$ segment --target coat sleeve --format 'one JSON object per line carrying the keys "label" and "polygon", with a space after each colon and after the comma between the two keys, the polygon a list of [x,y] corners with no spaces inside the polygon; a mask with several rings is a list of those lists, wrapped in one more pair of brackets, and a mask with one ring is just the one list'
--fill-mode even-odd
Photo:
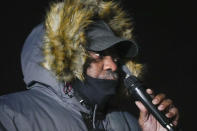
{"label": "coat sleeve", "polygon": [[15,126],[14,121],[13,122],[14,117],[12,117],[10,113],[11,113],[9,109],[7,109],[5,105],[2,105],[1,101],[0,103],[0,131],[17,131],[17,130]]}
{"label": "coat sleeve", "polygon": [[0,113],[0,117],[1,115],[0,120],[0,131],[16,131],[17,130],[14,125],[14,124],[11,119],[7,116],[3,114],[2,116],[2,113]]}

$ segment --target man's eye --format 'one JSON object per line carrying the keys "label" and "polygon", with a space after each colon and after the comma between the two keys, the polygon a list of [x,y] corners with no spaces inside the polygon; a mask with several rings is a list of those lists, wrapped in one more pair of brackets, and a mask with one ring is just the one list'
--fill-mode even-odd
{"label": "man's eye", "polygon": [[118,61],[119,63],[120,58],[116,57],[117,58],[113,58],[113,61],[117,63]]}
{"label": "man's eye", "polygon": [[99,53],[95,53],[95,55],[96,57],[101,59],[101,57],[102,59],[104,55],[100,52]]}
{"label": "man's eye", "polygon": [[93,54],[93,58],[98,59],[102,59],[102,57],[103,57],[101,53],[97,53],[97,52]]}
{"label": "man's eye", "polygon": [[95,54],[98,58],[100,55],[99,53],[95,53]]}

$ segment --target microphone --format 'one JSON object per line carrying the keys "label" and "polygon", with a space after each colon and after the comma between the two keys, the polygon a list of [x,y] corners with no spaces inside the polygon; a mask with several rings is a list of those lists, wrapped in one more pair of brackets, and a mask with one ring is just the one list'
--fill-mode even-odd
{"label": "microphone", "polygon": [[127,88],[128,88],[130,93],[131,93],[134,98],[135,99],[141,101],[142,103],[151,114],[158,120],[161,125],[169,131],[175,131],[175,129],[172,123],[171,124],[169,120],[161,111],[160,112],[157,108],[152,102],[152,99],[149,94],[146,93],[145,89],[142,84],[135,76],[131,75],[127,76],[124,80],[124,83],[126,87]]}

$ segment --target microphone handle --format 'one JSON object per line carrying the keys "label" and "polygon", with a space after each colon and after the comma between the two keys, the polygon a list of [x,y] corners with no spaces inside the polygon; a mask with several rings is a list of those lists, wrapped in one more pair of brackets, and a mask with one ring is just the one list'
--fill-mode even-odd
{"label": "microphone handle", "polygon": [[131,79],[130,77],[125,80],[126,84],[125,84],[128,88],[133,97],[137,100],[141,101],[142,103],[151,114],[158,120],[161,125],[169,131],[175,131],[175,129],[172,123],[171,124],[169,120],[161,111],[160,112],[157,108],[152,102],[152,98],[148,95],[142,85],[137,79],[136,77],[134,81],[132,77],[132,80],[129,79]]}

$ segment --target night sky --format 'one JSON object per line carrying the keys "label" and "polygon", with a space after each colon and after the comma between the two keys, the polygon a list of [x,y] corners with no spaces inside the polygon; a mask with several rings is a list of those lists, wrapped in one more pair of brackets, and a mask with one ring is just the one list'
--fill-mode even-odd
{"label": "night sky", "polygon": [[[179,122],[184,131],[196,131],[197,129],[195,125],[194,113],[195,109],[194,108],[196,98],[195,88],[197,87],[194,77],[195,73],[194,69],[196,52],[195,53],[196,31],[194,28],[194,20],[196,16],[194,9],[194,3],[186,2],[173,2],[169,0],[158,1],[152,0],[143,1],[137,0],[123,0],[123,5],[122,5],[133,18],[135,27],[134,34],[140,48],[140,52],[137,60],[141,63],[145,65],[146,69],[145,68],[144,83],[157,92],[165,92],[169,98],[173,99],[175,105],[179,108],[181,117]],[[1,21],[2,22],[1,26],[1,58],[1,80],[0,95],[21,91],[25,89],[25,85],[23,79],[20,62],[20,53],[25,39],[35,26],[44,20],[44,17],[49,5],[50,0],[41,1],[35,0],[30,1],[13,1],[8,4],[1,4],[7,8],[2,11]]]}

